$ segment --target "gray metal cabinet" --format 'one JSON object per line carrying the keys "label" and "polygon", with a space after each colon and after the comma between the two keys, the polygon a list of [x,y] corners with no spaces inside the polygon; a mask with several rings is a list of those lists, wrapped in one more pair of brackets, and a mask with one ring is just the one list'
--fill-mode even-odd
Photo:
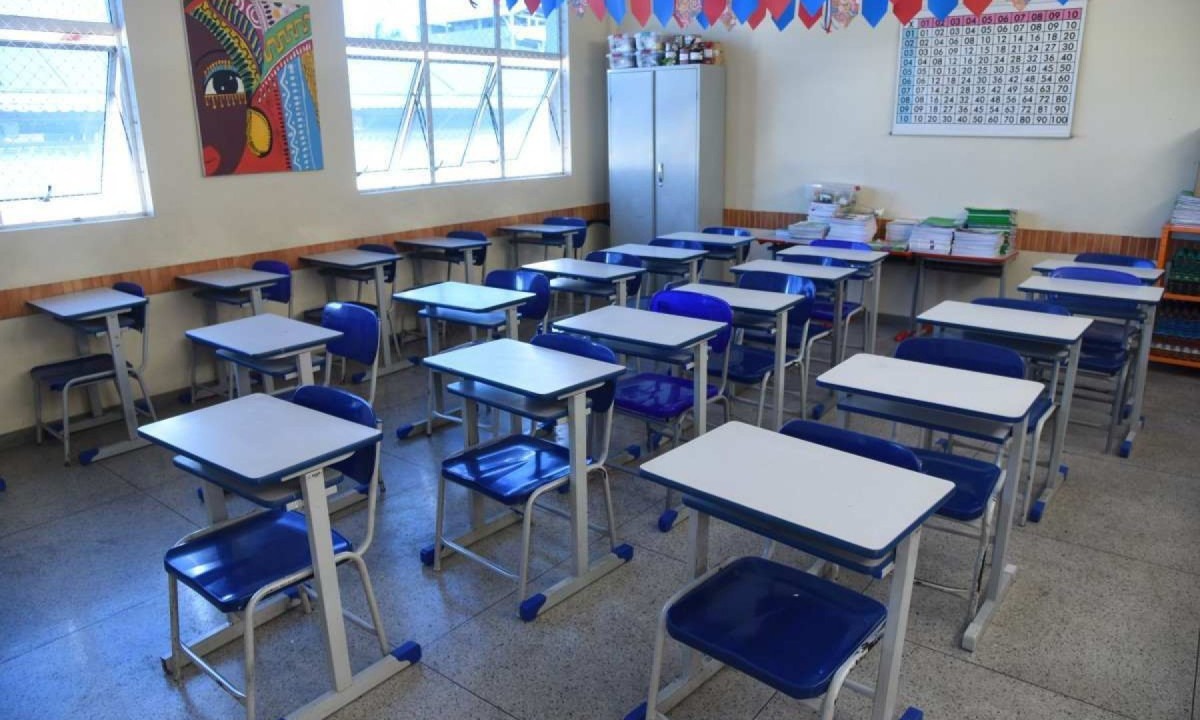
{"label": "gray metal cabinet", "polygon": [[612,244],[631,242],[647,243],[656,236],[678,231],[696,231],[706,226],[722,224],[724,206],[725,102],[725,75],[723,66],[689,65],[608,71],[608,128],[610,217]]}

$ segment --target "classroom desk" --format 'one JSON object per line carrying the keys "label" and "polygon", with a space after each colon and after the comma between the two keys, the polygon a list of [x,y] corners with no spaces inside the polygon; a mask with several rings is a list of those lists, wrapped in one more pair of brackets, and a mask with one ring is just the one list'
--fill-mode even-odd
{"label": "classroom desk", "polygon": [[547,254],[550,247],[563,246],[563,258],[571,258],[575,256],[574,240],[576,235],[582,233],[586,235],[587,227],[541,224],[516,224],[503,226],[497,229],[509,236],[511,267],[520,266],[519,245],[526,244],[542,246]]}
{"label": "classroom desk", "polygon": [[[734,421],[642,465],[640,475],[652,481],[760,519],[785,531],[875,562],[894,553],[894,558],[872,715],[873,720],[893,719],[922,523],[939,508],[953,490],[953,484],[939,479]],[[693,651],[684,676],[660,693],[655,709],[666,712],[721,668],[715,659],[701,663]],[[707,571],[709,515],[697,512],[692,528],[687,566],[690,577],[699,577]]]}
{"label": "classroom desk", "polygon": [[1119,452],[1121,457],[1129,457],[1138,432],[1145,419],[1142,413],[1146,378],[1148,370],[1151,341],[1153,335],[1157,306],[1161,302],[1165,291],[1160,287],[1123,285],[1037,276],[1032,276],[1018,286],[1019,291],[1030,294],[1046,294],[1051,293],[1086,298],[1100,298],[1132,301],[1145,313],[1145,318],[1139,325],[1138,352],[1134,381],[1134,393],[1130,417],[1130,426],[1125,439],[1120,445]]}
{"label": "classroom desk", "polygon": [[677,290],[704,294],[725,300],[735,311],[775,319],[775,364],[773,374],[775,379],[774,392],[775,416],[774,427],[778,428],[783,424],[786,356],[788,347],[787,342],[788,325],[786,312],[804,300],[806,296],[697,283],[677,287]]}
{"label": "classroom desk", "polygon": [[[342,336],[343,332],[267,313],[186,331],[185,335],[193,342],[218,350],[223,350],[255,360],[296,357],[298,384],[303,385],[315,384],[311,352]],[[248,393],[251,386],[250,368],[238,364],[239,387],[243,393]],[[268,394],[274,391],[271,377],[263,375],[264,388]]]}
{"label": "classroom desk", "polygon": [[[384,287],[384,266],[398,261],[401,256],[353,249],[301,256],[301,261],[314,266],[342,270],[373,270],[376,299],[375,304],[379,314],[383,362],[378,369],[378,376],[384,376],[411,367],[410,363],[393,359],[391,349],[391,338],[387,337],[391,326],[389,314],[390,309],[388,296]],[[336,300],[336,277],[326,276],[327,294],[329,301]]]}
{"label": "classroom desk", "polygon": [[704,251],[636,243],[627,243],[609,247],[608,251],[624,253],[638,257],[645,262],[663,266],[678,267],[687,271],[689,282],[699,282],[699,265],[708,253]]}
{"label": "classroom desk", "polygon": [[865,351],[869,353],[875,353],[878,322],[879,299],[882,282],[883,261],[890,255],[886,252],[857,250],[842,248],[802,245],[797,244],[786,248],[777,253],[777,257],[798,256],[825,257],[845,261],[855,267],[869,268],[871,275],[871,298],[868,304],[867,329],[867,344]]}
{"label": "classroom desk", "polygon": [[[440,372],[491,386],[534,400],[565,403],[567,408],[570,467],[569,495],[572,569],[569,576],[530,598],[520,598],[522,618],[529,620],[566,599],[630,559],[633,549],[626,545],[614,548],[602,558],[593,562],[590,558],[588,541],[587,442],[586,434],[587,392],[623,374],[624,366],[548,349],[510,339],[501,339],[445,352],[425,360],[425,364]],[[469,545],[514,523],[519,517],[506,510],[495,521],[483,522],[483,496],[471,492],[471,529],[455,541],[459,544]],[[476,416],[477,397],[464,397],[464,422],[468,448],[478,444]],[[443,548],[442,558],[453,553],[449,548]]]}
{"label": "classroom desk", "polygon": [[913,251],[895,254],[912,257],[916,264],[916,276],[911,300],[908,331],[897,335],[896,340],[901,340],[918,332],[918,326],[916,317],[920,307],[924,307],[924,289],[926,272],[930,269],[957,273],[981,275],[998,278],[998,297],[1005,297],[1007,290],[1007,272],[1011,263],[1018,255],[1020,251],[1012,250],[1008,255],[993,257],[976,257],[957,255],[945,255]]}
{"label": "classroom desk", "polygon": [[754,241],[753,235],[729,235],[718,233],[682,231],[656,236],[660,239],[692,241],[701,243],[707,251],[714,251],[729,250],[734,252],[734,262],[745,262],[750,246]]}
{"label": "classroom desk", "polygon": [[1139,267],[1130,267],[1092,263],[1086,263],[1067,260],[1048,259],[1033,265],[1032,270],[1042,275],[1049,275],[1055,270],[1066,267],[1073,268],[1086,268],[1122,272],[1132,275],[1137,278],[1144,284],[1155,284],[1165,273],[1165,269],[1154,267],[1147,268]]}
{"label": "classroom desk", "polygon": [[1030,410],[1043,389],[1041,383],[868,354],[859,354],[818,376],[817,385],[831,389],[838,394],[839,415],[844,425],[848,419],[846,410],[852,410],[851,397],[860,396],[889,403],[888,413],[874,413],[895,421],[926,426],[930,412],[962,418],[964,424],[991,425],[993,437],[1011,436],[1013,445],[1010,449],[993,543],[992,564],[981,605],[962,635],[962,648],[973,651],[988,623],[998,608],[1017,571],[1016,564],[1009,564],[1007,553],[1022,466]]}
{"label": "classroom desk", "polygon": [[608,283],[614,286],[618,305],[625,305],[628,297],[627,286],[629,281],[645,273],[645,268],[567,258],[562,258],[525,264],[522,269],[538,272],[552,278],[560,277],[596,283]]}
{"label": "classroom desk", "polygon": [[[262,289],[270,286],[281,280],[286,280],[287,276],[275,273],[243,268],[226,269],[180,276],[176,279],[213,292],[231,294],[245,294],[249,298],[253,314],[257,315],[263,311]],[[218,322],[215,303],[208,300],[208,321],[210,325]]]}
{"label": "classroom desk", "polygon": [[[115,369],[115,381],[128,439],[102,447],[85,450],[79,453],[80,463],[86,465],[95,461],[122,454],[145,446],[146,442],[138,438],[136,410],[127,370],[128,366],[118,316],[122,313],[147,303],[146,298],[107,288],[103,288],[29,301],[30,306],[68,324],[86,320],[102,319]],[[98,387],[90,387],[88,391],[89,405],[93,421],[76,427],[80,429],[104,423],[102,403]],[[88,354],[88,338],[77,332],[76,336],[77,348],[80,356]]]}
{"label": "classroom desk", "polygon": [[414,285],[424,285],[423,260],[432,259],[450,263],[452,254],[461,253],[463,258],[465,283],[475,283],[472,277],[474,270],[473,254],[475,250],[490,247],[491,240],[477,240],[462,238],[440,237],[398,239],[394,243],[398,250],[410,250],[409,257],[413,259]]}
{"label": "classroom desk", "polygon": [[[217,469],[247,484],[266,488],[298,477],[308,522],[318,614],[325,643],[325,660],[330,672],[332,689],[289,714],[288,718],[325,718],[412,664],[400,650],[420,650],[408,642],[357,673],[351,672],[337,569],[334,559],[323,469],[350,455],[353,451],[380,441],[381,431],[262,394],[253,394],[147,425],[139,431],[145,438],[208,467]],[[241,621],[233,618],[230,624],[192,645],[203,654],[242,638]],[[290,605],[285,594],[278,601],[264,605],[255,620],[265,622],[285,612]],[[224,500],[221,492],[205,492],[205,498]],[[170,654],[163,658],[164,670],[172,672]]]}
{"label": "classroom desk", "polygon": [[[1067,469],[1061,462],[1076,379],[1083,334],[1093,322],[1091,318],[1057,315],[953,301],[945,301],[921,314],[917,319],[922,323],[938,328],[949,328],[986,335],[989,340],[1010,347],[1028,357],[1036,357],[1059,362],[1065,354],[1067,366],[1054,432],[1044,489],[1030,511],[1031,498],[1027,495],[1020,520],[1023,525],[1026,518],[1038,521],[1059,485],[1058,476],[1066,481]],[[1030,464],[1031,492],[1036,474],[1036,465]]]}
{"label": "classroom desk", "polygon": [[[428,315],[425,319],[426,331],[427,359],[439,353],[437,328],[433,326],[439,311],[486,313],[505,311],[507,338],[518,339],[518,306],[535,297],[533,293],[450,281],[395,293],[393,297],[395,301],[428,309]],[[446,412],[442,378],[431,366],[428,374],[427,399],[428,417],[423,423],[401,425],[395,433],[399,439],[407,438],[418,425],[424,424],[428,436],[438,421],[461,422],[461,418]]]}

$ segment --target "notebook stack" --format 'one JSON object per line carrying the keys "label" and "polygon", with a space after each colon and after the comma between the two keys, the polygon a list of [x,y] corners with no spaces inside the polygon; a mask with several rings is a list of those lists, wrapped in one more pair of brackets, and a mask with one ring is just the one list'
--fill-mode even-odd
{"label": "notebook stack", "polygon": [[828,223],[833,216],[841,209],[841,206],[833,202],[821,202],[813,200],[809,205],[807,216],[807,220],[817,222]]}
{"label": "notebook stack", "polygon": [[861,213],[844,210],[829,219],[829,227],[828,238],[833,239],[854,242],[869,243],[875,236],[878,228],[876,217],[873,213]]}
{"label": "notebook stack", "polygon": [[802,244],[808,244],[815,240],[825,238],[828,232],[830,227],[826,222],[810,221],[796,222],[788,226],[787,233],[792,239]]}
{"label": "notebook stack", "polygon": [[1009,231],[1014,231],[1017,225],[1016,218],[1017,212],[1012,209],[992,209],[967,207],[965,227],[975,230],[982,229]]}
{"label": "notebook stack", "polygon": [[960,229],[955,231],[951,254],[956,256],[977,257],[997,257],[1007,254],[1010,234],[1008,230],[990,229]]}
{"label": "notebook stack", "polygon": [[913,228],[909,240],[909,250],[916,252],[943,255],[949,255],[952,250],[957,222],[953,218],[929,217]]}
{"label": "notebook stack", "polygon": [[1185,191],[1179,195],[1170,220],[1170,224],[1177,225],[1200,226],[1200,197]]}
{"label": "notebook stack", "polygon": [[914,229],[920,221],[913,219],[898,219],[890,221],[887,225],[884,242],[873,243],[873,247],[878,250],[896,251],[903,252],[909,250],[910,239]]}

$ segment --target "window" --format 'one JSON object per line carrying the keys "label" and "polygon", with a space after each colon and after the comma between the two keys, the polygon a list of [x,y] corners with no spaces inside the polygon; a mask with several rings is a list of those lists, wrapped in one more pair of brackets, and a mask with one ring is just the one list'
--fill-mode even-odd
{"label": "window", "polygon": [[548,17],[492,0],[343,0],[345,16],[358,189],[368,191],[436,184],[558,174],[568,172],[565,65],[565,12],[555,12]]}
{"label": "window", "polygon": [[140,139],[128,69],[119,0],[78,0],[56,3],[45,0],[0,0],[0,228],[148,214],[151,205],[142,169]]}

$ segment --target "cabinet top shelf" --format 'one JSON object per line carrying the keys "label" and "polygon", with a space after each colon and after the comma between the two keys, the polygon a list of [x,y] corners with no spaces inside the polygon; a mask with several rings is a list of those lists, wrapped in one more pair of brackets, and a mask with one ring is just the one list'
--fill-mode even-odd
{"label": "cabinet top shelf", "polygon": [[648,72],[667,72],[685,70],[702,69],[705,71],[724,70],[725,64],[688,63],[681,65],[668,65],[628,68],[610,68],[606,70],[610,74],[622,74]]}
{"label": "cabinet top shelf", "polygon": [[1164,227],[1164,232],[1171,233],[1200,234],[1200,226],[1194,225],[1184,225],[1166,224]]}

